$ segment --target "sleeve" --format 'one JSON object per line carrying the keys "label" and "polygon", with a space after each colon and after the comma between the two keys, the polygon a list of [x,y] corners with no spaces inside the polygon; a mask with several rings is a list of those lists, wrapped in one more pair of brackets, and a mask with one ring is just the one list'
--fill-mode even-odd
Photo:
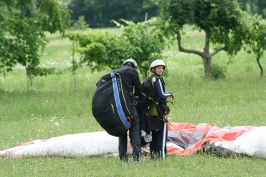
{"label": "sleeve", "polygon": [[134,68],[133,73],[132,75],[135,88],[135,93],[134,94],[139,96],[140,94],[141,96],[141,83],[139,77],[138,71],[135,69]]}
{"label": "sleeve", "polygon": [[164,87],[163,87],[161,79],[156,79],[155,83],[154,81],[154,86],[158,95],[158,97],[165,99],[171,96],[172,96],[172,92],[168,91],[166,92],[164,91]]}

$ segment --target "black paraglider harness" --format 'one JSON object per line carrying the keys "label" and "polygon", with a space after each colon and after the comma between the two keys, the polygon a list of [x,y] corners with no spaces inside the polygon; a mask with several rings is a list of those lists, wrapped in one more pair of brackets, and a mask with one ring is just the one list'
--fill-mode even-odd
{"label": "black paraglider harness", "polygon": [[[148,102],[140,101],[138,97],[134,99],[137,100],[138,103],[149,103],[151,102],[154,103],[155,106],[158,114],[157,113],[157,118],[162,121],[169,123],[168,117],[169,111],[170,113],[170,109],[167,105],[166,107],[166,104],[169,102],[173,104],[171,101],[165,100],[159,101],[161,100],[157,101],[156,101],[142,92],[141,93],[142,95],[150,101],[150,102]],[[164,109],[163,110],[161,109],[160,108],[159,102],[164,102],[166,103]]]}
{"label": "black paraglider harness", "polygon": [[[158,131],[161,129],[161,125],[164,121],[164,123],[169,123],[169,122],[168,118],[167,118],[170,111],[169,107],[166,106],[166,104],[165,105],[165,109],[160,109],[160,107],[159,102],[146,95],[145,93],[141,92],[142,95],[140,97],[136,96],[134,102],[139,104],[137,104],[137,106],[138,112],[141,118],[141,145],[144,146],[152,141],[152,131]],[[156,116],[147,116],[146,114],[149,107],[153,102],[156,106],[157,114]],[[162,100],[166,103],[169,101],[166,100]]]}

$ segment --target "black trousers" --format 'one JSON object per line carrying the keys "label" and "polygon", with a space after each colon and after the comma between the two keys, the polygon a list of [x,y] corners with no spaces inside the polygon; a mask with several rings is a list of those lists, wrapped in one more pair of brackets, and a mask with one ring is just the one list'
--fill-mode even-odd
{"label": "black trousers", "polygon": [[[139,117],[135,106],[132,106],[133,113],[133,117],[131,126],[129,130],[129,136],[133,149],[133,157],[139,157],[141,149],[141,144],[140,127],[140,119]],[[118,145],[119,155],[120,157],[124,157],[127,154],[128,138],[127,132],[125,132],[125,134],[119,137],[119,147]]]}
{"label": "black trousers", "polygon": [[152,141],[150,143],[150,152],[152,155],[155,154],[159,155],[160,157],[164,159],[166,154],[166,145],[168,133],[168,128],[167,123],[163,122],[162,121],[161,128],[161,129],[157,131],[152,131]]}

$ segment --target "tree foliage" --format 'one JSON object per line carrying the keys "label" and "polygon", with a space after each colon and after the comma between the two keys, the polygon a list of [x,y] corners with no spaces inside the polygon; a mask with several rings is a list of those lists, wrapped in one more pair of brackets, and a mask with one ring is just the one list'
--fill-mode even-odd
{"label": "tree foliage", "polygon": [[162,57],[162,53],[166,45],[164,35],[160,30],[158,27],[158,19],[154,18],[153,18],[148,21],[144,22],[135,23],[131,21],[122,20],[125,24],[120,23],[116,21],[115,22],[118,27],[120,27],[123,32],[123,33],[122,37],[128,41],[130,45],[127,50],[131,55],[138,63],[140,72],[141,72],[146,78],[149,73],[149,67],[150,63],[154,60]]}
{"label": "tree foliage", "polygon": [[66,35],[70,40],[75,41],[79,44],[80,48],[79,47],[78,51],[81,55],[81,61],[80,59],[81,64],[85,64],[91,68],[92,72],[97,71],[101,71],[107,69],[115,69],[119,64],[120,66],[123,60],[123,59],[129,57],[129,54],[126,53],[126,46],[129,46],[128,42],[117,36],[116,35],[109,32],[99,32],[95,33],[90,31],[88,32],[77,32],[66,34]]}
{"label": "tree foliage", "polygon": [[0,72],[4,74],[14,69],[15,65],[20,64],[26,68],[27,77],[31,84],[34,76],[39,75],[44,75],[48,74],[53,70],[45,68],[39,68],[39,63],[40,65],[39,52],[41,48],[42,50],[47,43],[45,32],[55,33],[57,31],[63,33],[70,23],[70,15],[68,11],[62,10],[56,0],[19,0],[21,1],[13,0],[1,0],[0,5],[1,9],[0,14],[0,62]]}
{"label": "tree foliage", "polygon": [[81,33],[70,33],[66,36],[71,40],[76,41],[80,46],[81,59],[81,63],[85,63],[89,66],[92,71],[99,71],[107,69],[113,69],[117,68],[121,66],[125,59],[130,58],[135,59],[138,64],[138,68],[143,76],[147,76],[149,69],[149,64],[155,59],[160,58],[165,45],[163,35],[160,31],[156,26],[157,20],[152,18],[151,20],[144,22],[135,23],[131,21],[122,20],[122,23],[115,21],[116,25],[119,26],[123,33],[123,34],[119,36],[108,32],[100,32],[94,33],[90,31]]}
{"label": "tree foliage", "polygon": [[255,14],[259,15],[263,18],[265,19],[266,17],[266,1],[264,0],[238,0],[239,3],[241,8],[245,11],[252,15],[256,15]]}
{"label": "tree foliage", "polygon": [[[222,50],[227,52],[231,55],[236,54],[240,50],[242,45],[241,24],[241,20],[243,13],[239,7],[236,0],[165,0],[154,0],[161,8],[161,12],[160,16],[163,22],[163,29],[167,36],[171,36],[176,35],[177,40],[179,49],[181,52],[190,53],[198,55],[203,59],[205,76],[210,77],[212,72],[211,67],[212,57]],[[195,26],[195,30],[202,31],[205,33],[205,38],[203,51],[196,49],[187,49],[182,46],[182,33],[184,33],[183,28],[186,25],[190,25]],[[215,45],[214,46],[211,51],[211,44]]]}
{"label": "tree foliage", "polygon": [[80,16],[84,16],[88,25],[92,28],[109,27],[114,27],[114,23],[112,23],[112,20],[116,20],[124,19],[129,20],[135,22],[140,22],[145,20],[145,14],[148,13],[148,16],[151,17],[157,16],[159,14],[158,7],[150,0],[122,0],[124,1],[118,0],[70,0],[72,1],[68,4],[68,8],[72,11],[72,17],[73,21],[77,21]]}
{"label": "tree foliage", "polygon": [[254,15],[256,16],[248,16],[245,20],[246,29],[245,27],[244,30],[245,37],[244,44],[245,42],[244,50],[248,52],[248,53],[252,53],[255,55],[257,64],[260,69],[260,76],[262,77],[264,73],[263,72],[263,67],[260,62],[260,60],[263,56],[264,52],[265,49],[266,51],[266,22],[263,20],[262,20],[260,16]]}
{"label": "tree foliage", "polygon": [[86,22],[84,16],[80,16],[77,21],[74,22],[72,28],[74,30],[86,30],[90,27],[89,26]]}

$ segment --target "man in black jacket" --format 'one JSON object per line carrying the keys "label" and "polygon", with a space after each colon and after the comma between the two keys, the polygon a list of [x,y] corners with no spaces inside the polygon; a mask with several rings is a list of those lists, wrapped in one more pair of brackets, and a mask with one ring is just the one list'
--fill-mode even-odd
{"label": "man in black jacket", "polygon": [[[140,91],[141,85],[137,68],[137,64],[135,60],[131,58],[124,61],[123,66],[115,71],[116,72],[120,73],[123,86],[125,93],[129,93],[130,95],[130,107],[132,115],[131,120],[131,125],[129,131],[129,135],[131,144],[133,148],[133,158],[135,162],[139,161],[140,152],[141,148],[140,125],[140,119],[138,115],[136,107],[136,103],[134,99],[134,95],[140,95],[141,89]],[[120,160],[126,162],[127,162],[128,158],[127,153],[127,147],[128,143],[127,132],[125,132],[125,134],[121,136],[119,136],[119,145],[118,147]]]}

